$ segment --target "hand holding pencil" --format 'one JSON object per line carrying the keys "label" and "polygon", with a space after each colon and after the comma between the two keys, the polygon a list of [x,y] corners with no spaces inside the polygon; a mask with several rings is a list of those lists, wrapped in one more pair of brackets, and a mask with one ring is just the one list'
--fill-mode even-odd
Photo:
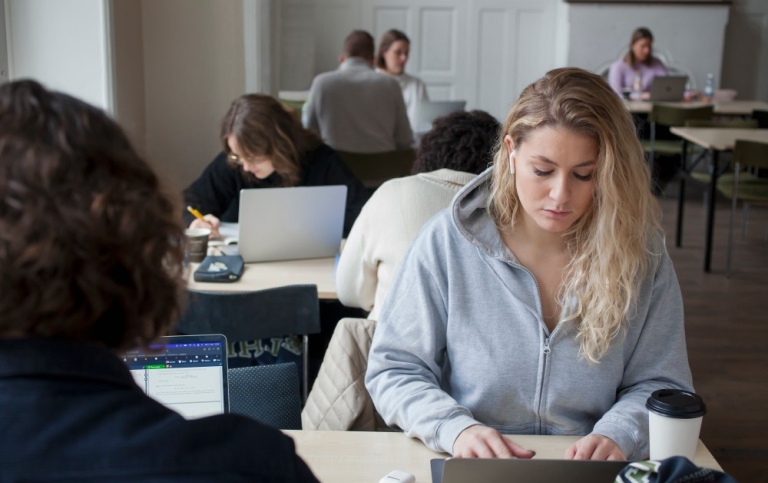
{"label": "hand holding pencil", "polygon": [[215,237],[219,236],[219,232],[220,220],[215,216],[210,214],[204,215],[199,211],[191,206],[187,206],[187,210],[197,218],[188,226],[191,228],[205,228],[211,230],[211,235]]}

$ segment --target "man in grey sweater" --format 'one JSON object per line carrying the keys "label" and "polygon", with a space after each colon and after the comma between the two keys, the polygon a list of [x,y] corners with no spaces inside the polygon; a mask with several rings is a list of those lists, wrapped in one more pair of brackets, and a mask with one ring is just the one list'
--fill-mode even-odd
{"label": "man in grey sweater", "polygon": [[339,57],[341,64],[337,70],[320,74],[312,82],[309,97],[304,107],[302,119],[305,127],[318,133],[324,141],[336,150],[360,153],[376,153],[409,148],[412,142],[412,134],[401,89],[397,81],[389,76],[376,73],[373,68],[374,52],[374,42],[372,36],[365,31],[355,30],[345,38],[343,54]]}

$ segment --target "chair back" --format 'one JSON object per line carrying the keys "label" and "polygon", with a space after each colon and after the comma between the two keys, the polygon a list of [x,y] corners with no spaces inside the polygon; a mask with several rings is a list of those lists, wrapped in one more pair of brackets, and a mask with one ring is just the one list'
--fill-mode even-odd
{"label": "chair back", "polygon": [[704,128],[721,128],[744,129],[754,129],[758,128],[758,121],[753,119],[745,120],[737,120],[721,121],[697,119],[689,119],[685,121],[685,127]]}
{"label": "chair back", "polygon": [[279,337],[290,334],[303,335],[320,332],[319,303],[316,285],[295,285],[257,291],[233,292],[188,291],[188,305],[176,327],[178,332],[189,334],[220,333],[233,341]]}
{"label": "chair back", "polygon": [[752,115],[752,119],[753,119],[758,121],[758,127],[762,129],[768,128],[768,111],[762,110],[753,110]]}
{"label": "chair back", "polygon": [[667,126],[681,126],[685,125],[686,121],[695,119],[704,120],[711,120],[714,110],[714,105],[709,105],[697,107],[683,107],[654,103],[648,120],[657,124]]}
{"label": "chair back", "polygon": [[178,333],[191,334],[222,333],[231,342],[238,342],[280,337],[288,335],[302,335],[304,344],[302,355],[302,382],[303,399],[306,400],[308,385],[308,334],[320,333],[319,301],[316,285],[295,285],[257,291],[233,292],[188,291],[188,304],[176,327]]}
{"label": "chair back", "polygon": [[247,416],[266,424],[281,429],[301,429],[301,403],[298,389],[299,385],[296,365],[292,363],[283,363],[267,365],[235,368],[228,369],[228,377],[230,397],[230,412]]}
{"label": "chair back", "polygon": [[747,168],[753,168],[764,169],[768,168],[768,143],[745,140],[737,140],[733,154],[733,162],[739,164],[742,169]]}
{"label": "chair back", "polygon": [[376,187],[388,180],[391,179],[410,175],[415,157],[415,150],[408,149],[376,153],[355,153],[342,151],[338,151],[338,153],[344,163],[348,166],[355,176],[359,179],[368,187]]}

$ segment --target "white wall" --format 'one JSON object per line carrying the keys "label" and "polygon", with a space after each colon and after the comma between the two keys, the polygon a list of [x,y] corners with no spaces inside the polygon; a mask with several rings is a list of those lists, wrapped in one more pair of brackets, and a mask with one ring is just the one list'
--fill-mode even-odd
{"label": "white wall", "polygon": [[173,189],[181,190],[199,175],[202,170],[221,149],[218,137],[219,123],[234,98],[244,93],[245,84],[242,0],[142,0],[142,6],[146,132],[146,146],[150,160]]}
{"label": "white wall", "polygon": [[403,30],[411,39],[411,53],[406,71],[423,79],[427,85],[429,96],[433,100],[456,99],[466,100],[468,109],[484,109],[500,119],[505,117],[510,106],[526,85],[558,65],[556,58],[564,58],[565,33],[556,27],[564,24],[558,0],[286,0],[281,5],[281,51],[280,88],[284,90],[307,89],[316,74],[336,68],[344,37],[352,30],[362,28],[372,33],[377,42],[385,31],[391,28]]}
{"label": "white wall", "polygon": [[53,89],[63,91],[110,111],[112,107],[112,87],[111,42],[109,0],[6,0],[6,17],[10,79],[33,78]]}
{"label": "white wall", "polygon": [[756,99],[768,101],[768,1],[762,0],[734,0],[726,32],[725,51],[722,76],[722,86],[738,90],[738,97],[744,99]]}
{"label": "white wall", "polygon": [[5,0],[0,0],[0,84],[9,80],[8,67],[8,55],[6,29]]}
{"label": "white wall", "polygon": [[144,82],[144,63],[142,25],[141,2],[133,0],[111,0],[113,17],[114,89],[114,113],[117,120],[125,130],[139,152],[146,155],[145,87]]}
{"label": "white wall", "polygon": [[667,50],[672,56],[674,63],[688,68],[698,87],[703,87],[707,73],[713,73],[718,86],[722,66],[725,29],[728,19],[729,5],[683,5],[679,4],[663,5],[619,4],[569,4],[569,29],[568,64],[595,71],[619,56],[619,52],[626,51],[633,30],[641,25],[647,27],[654,33],[654,47]]}

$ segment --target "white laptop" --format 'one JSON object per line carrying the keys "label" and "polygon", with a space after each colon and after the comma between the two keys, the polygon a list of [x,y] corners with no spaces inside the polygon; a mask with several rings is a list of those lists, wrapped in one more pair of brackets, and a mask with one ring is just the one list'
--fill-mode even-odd
{"label": "white laptop", "polygon": [[333,257],[339,252],[342,238],[346,205],[347,187],[343,185],[327,186],[245,189],[240,191],[239,217],[239,253],[246,263],[253,262]]}
{"label": "white laptop", "polygon": [[438,118],[452,113],[458,111],[464,111],[467,102],[463,100],[455,101],[435,101],[421,100],[417,106],[416,115],[416,126],[413,127],[414,132],[421,133],[431,130],[433,122]]}
{"label": "white laptop", "polygon": [[218,334],[180,335],[163,337],[160,344],[146,348],[139,348],[123,353],[123,359],[140,388],[149,396],[188,419],[192,419],[229,412],[227,369],[227,344],[225,336]]}
{"label": "white laptop", "polygon": [[685,88],[687,81],[687,76],[655,76],[649,92],[649,101],[666,101],[673,102],[682,101],[684,96]]}

